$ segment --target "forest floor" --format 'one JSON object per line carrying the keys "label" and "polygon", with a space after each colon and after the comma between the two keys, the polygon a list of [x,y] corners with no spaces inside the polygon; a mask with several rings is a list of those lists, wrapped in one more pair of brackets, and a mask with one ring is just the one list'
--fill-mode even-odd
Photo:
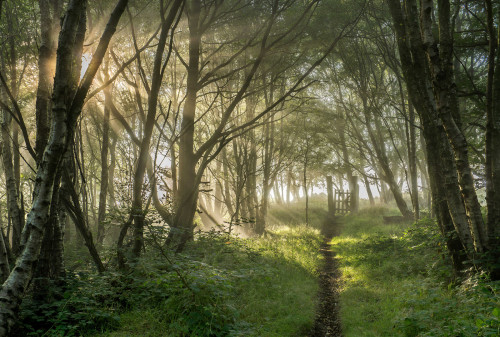
{"label": "forest floor", "polygon": [[342,335],[339,305],[339,285],[341,274],[338,268],[338,262],[335,256],[335,252],[332,250],[330,242],[332,238],[339,235],[339,218],[327,217],[324,222],[322,228],[322,232],[324,240],[321,246],[320,251],[324,259],[324,262],[319,277],[319,287],[317,315],[310,336],[315,337],[331,336],[336,337]]}

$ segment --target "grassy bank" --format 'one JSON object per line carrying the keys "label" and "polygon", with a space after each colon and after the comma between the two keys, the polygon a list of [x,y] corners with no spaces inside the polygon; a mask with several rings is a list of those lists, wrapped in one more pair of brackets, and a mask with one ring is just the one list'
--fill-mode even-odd
{"label": "grassy bank", "polygon": [[363,209],[359,214],[346,217],[339,237],[333,239],[332,243],[339,259],[343,280],[341,292],[341,315],[345,337],[379,336],[500,336],[499,311],[500,306],[499,295],[500,287],[498,283],[488,282],[479,275],[458,282],[453,280],[443,244],[432,220],[423,220],[416,224],[384,224],[381,216],[389,211],[382,208]]}
{"label": "grassy bank", "polygon": [[[112,337],[141,336],[305,336],[314,322],[317,288],[317,271],[321,238],[318,230],[298,225],[284,227],[275,224],[274,229],[262,238],[242,239],[215,232],[199,234],[182,255],[173,255],[160,250],[148,252],[136,266],[134,273],[106,273],[102,275],[82,272],[68,275],[65,293],[54,295],[57,299],[49,305],[38,307],[36,303],[25,302],[21,312],[22,325],[17,328],[20,335],[35,336],[104,336]],[[45,328],[41,327],[40,322],[45,322]],[[37,326],[39,330],[33,330],[31,326]]]}
{"label": "grassy bank", "polygon": [[[140,305],[121,316],[121,324],[118,330],[101,335],[104,336],[247,336],[302,336],[311,326],[314,316],[315,305],[314,298],[317,291],[317,283],[315,274],[319,241],[317,232],[302,227],[277,231],[265,238],[244,240],[215,235],[206,235],[191,246],[189,255],[184,256],[184,261],[176,260],[185,275],[187,282],[194,292],[185,289],[180,293],[169,296],[166,300],[154,306]],[[154,277],[149,282],[155,282],[159,277]],[[148,317],[144,320],[144,311]]]}

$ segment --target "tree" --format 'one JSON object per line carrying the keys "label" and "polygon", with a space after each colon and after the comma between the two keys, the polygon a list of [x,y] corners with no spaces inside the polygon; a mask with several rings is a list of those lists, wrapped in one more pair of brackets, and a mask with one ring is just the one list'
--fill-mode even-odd
{"label": "tree", "polygon": [[110,19],[103,33],[96,51],[82,80],[78,84],[80,73],[82,49],[86,26],[85,16],[86,12],[86,0],[72,0],[68,5],[61,28],[57,53],[57,59],[52,102],[52,108],[53,116],[50,136],[37,172],[37,176],[35,184],[33,206],[28,215],[25,231],[27,231],[27,240],[13,270],[3,285],[0,294],[1,301],[0,310],[0,336],[7,336],[15,321],[15,315],[23,294],[30,280],[33,264],[38,258],[44,229],[49,219],[49,208],[55,186],[59,184],[61,162],[69,144],[72,140],[77,119],[81,111],[84,101],[94,77],[101,63],[109,43],[116,29],[119,20],[128,2],[127,0],[120,0],[111,14]]}
{"label": "tree", "polygon": [[[405,1],[404,6],[391,0],[388,3],[398,41],[398,48],[404,76],[412,102],[423,121],[424,135],[426,140],[429,174],[433,191],[433,197],[441,215],[439,219],[440,226],[446,236],[452,237],[452,233],[456,231],[462,247],[449,241],[448,246],[452,256],[459,257],[462,250],[471,258],[491,248],[488,244],[485,225],[483,221],[474,183],[474,179],[469,160],[467,140],[461,128],[462,122],[457,97],[457,90],[454,77],[453,58],[454,43],[452,37],[454,26],[451,14],[452,10],[449,1],[439,1],[436,9],[432,1],[423,1],[420,7],[421,16],[419,21],[417,2],[413,1]],[[452,218],[454,230],[447,227],[448,211]],[[436,38],[433,27],[439,24],[439,34]],[[455,267],[460,268],[461,264],[456,262]],[[440,164],[434,158],[441,158]],[[432,15],[437,9],[437,17]],[[446,200],[446,204],[439,201]]]}

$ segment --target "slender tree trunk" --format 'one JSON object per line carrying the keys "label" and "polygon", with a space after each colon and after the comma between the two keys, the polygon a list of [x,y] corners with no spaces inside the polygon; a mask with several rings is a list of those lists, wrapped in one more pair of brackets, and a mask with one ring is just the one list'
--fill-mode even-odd
{"label": "slender tree trunk", "polygon": [[71,0],[62,23],[62,27],[59,39],[58,56],[54,83],[51,131],[48,143],[38,169],[35,181],[33,205],[29,214],[25,230],[27,237],[22,253],[18,259],[14,268],[0,290],[0,337],[7,336],[15,322],[16,313],[32,274],[33,265],[39,256],[43,233],[49,217],[49,212],[54,185],[61,160],[74,133],[76,122],[93,79],[97,70],[100,65],[109,41],[115,32],[119,19],[129,1],[120,0],[112,13],[95,53],[81,82],[80,86],[76,85],[80,76],[81,58],[86,23],[85,18],[85,12],[86,0]]}
{"label": "slender tree trunk", "polygon": [[54,280],[62,276],[63,269],[63,254],[61,242],[62,234],[60,229],[59,214],[60,207],[59,202],[59,183],[62,176],[58,171],[56,178],[52,195],[51,204],[48,221],[45,227],[40,251],[40,255],[36,263],[34,274],[34,300],[50,302],[49,292],[50,288],[50,280]]}
{"label": "slender tree trunk", "polygon": [[116,163],[116,148],[118,137],[113,131],[112,133],[112,138],[109,149],[110,159],[108,178],[108,187],[109,201],[110,207],[117,207],[116,203],[114,187],[114,179]]}
{"label": "slender tree trunk", "polygon": [[1,123],[2,145],[2,156],[4,171],[6,185],[8,212],[12,230],[12,251],[15,256],[18,256],[20,252],[21,234],[24,222],[24,215],[20,206],[20,200],[17,187],[17,183],[14,170],[10,127],[12,118],[5,110],[3,113],[3,122]]}
{"label": "slender tree trunk", "polygon": [[133,240],[132,253],[135,259],[139,257],[143,246],[143,233],[145,224],[142,194],[148,159],[150,155],[149,153],[153,130],[155,125],[159,92],[161,85],[163,75],[162,66],[164,62],[163,57],[168,35],[177,16],[183,0],[175,0],[171,5],[168,15],[163,22],[156,50],[152,75],[150,92],[148,98],[148,111],[144,127],[144,135],[140,146],[138,159],[134,174],[133,185],[132,209],[134,226],[133,229]]}
{"label": "slender tree trunk", "polygon": [[105,268],[94,244],[93,237],[81,207],[79,199],[73,183],[71,177],[74,174],[66,167],[63,173],[61,190],[63,193],[62,201],[65,207],[68,211],[78,231],[82,238],[84,243],[87,248],[92,259],[99,273],[105,272]]}
{"label": "slender tree trunk", "polygon": [[264,126],[264,135],[263,158],[263,171],[262,190],[262,194],[258,217],[256,221],[255,232],[257,235],[261,235],[265,233],[266,221],[269,203],[269,197],[270,191],[272,187],[271,174],[272,163],[274,148],[274,125],[272,121]]}
{"label": "slender tree trunk", "polygon": [[276,203],[280,205],[283,204],[283,199],[280,193],[279,185],[278,184],[276,180],[274,184],[273,183],[273,188],[274,194],[276,201]]}
{"label": "slender tree trunk", "polygon": [[307,227],[309,224],[309,200],[307,178],[307,168],[308,164],[307,151],[306,153],[303,165],[303,183],[305,199],[305,223]]}
{"label": "slender tree trunk", "polygon": [[[488,243],[489,250],[492,251],[493,266],[491,269],[491,278],[495,280],[500,280],[500,268],[497,263],[500,259],[500,166],[500,26],[495,37],[493,29],[489,28],[490,32],[490,58],[494,56],[494,74],[492,79],[491,92],[491,118],[492,122],[491,143],[490,148],[491,154],[490,158],[491,172],[492,177],[490,182],[493,186],[494,194],[489,197],[494,199],[488,201],[488,223],[487,227]],[[490,0],[486,0],[488,15],[488,26],[491,19],[489,12],[493,16],[492,10],[492,5]],[[491,50],[495,45],[496,49],[496,56]],[[492,40],[497,41],[494,46]],[[500,9],[498,15],[500,18]]]}
{"label": "slender tree trunk", "polygon": [[[363,95],[363,107],[367,129],[374,148],[377,160],[383,173],[383,180],[388,184],[397,204],[398,208],[404,217],[411,218],[413,214],[408,209],[407,205],[403,197],[400,189],[395,179],[393,171],[391,169],[389,161],[385,152],[385,148],[384,144],[379,144],[379,142],[372,127],[371,113],[368,108],[366,95]],[[380,126],[377,120],[375,120],[376,133],[380,135]],[[384,193],[384,189],[382,186],[382,193]]]}
{"label": "slender tree trunk", "polygon": [[292,181],[292,175],[291,170],[288,170],[287,173],[287,179],[286,196],[286,201],[287,205],[290,205],[291,199]]}
{"label": "slender tree trunk", "polygon": [[437,113],[442,122],[449,141],[453,149],[460,187],[470,225],[475,250],[480,253],[487,248],[487,236],[479,202],[476,193],[472,171],[469,162],[467,141],[460,127],[461,123],[459,114],[456,87],[453,74],[453,40],[451,28],[450,4],[448,0],[438,0],[439,18],[439,47],[434,39],[432,30],[433,18],[430,11],[433,7],[433,0],[423,0],[421,9],[422,35],[423,42],[431,67],[432,82],[437,102]]}
{"label": "slender tree trunk", "polygon": [[[106,214],[107,196],[109,180],[108,156],[109,148],[110,118],[110,106],[112,98],[112,86],[107,86],[104,90],[105,101],[104,106],[104,110],[102,134],[101,163],[101,179],[98,210],[97,225],[97,245],[102,246],[104,239],[105,231],[105,227],[104,223]],[[108,66],[109,64],[109,55],[108,55],[103,69],[104,73],[104,82],[108,82],[109,78]]]}
{"label": "slender tree trunk", "polygon": [[248,181],[246,186],[247,192],[249,215],[252,221],[256,221],[259,216],[258,202],[257,191],[257,150],[255,136],[255,132],[252,130],[249,135],[250,149],[248,156],[248,163],[247,161],[248,168],[247,172],[248,176]]}
{"label": "slender tree trunk", "polygon": [[224,182],[224,202],[226,206],[227,210],[230,215],[234,214],[230,189],[230,181],[229,166],[226,149],[222,149],[223,167],[223,177],[222,181]]}
{"label": "slender tree trunk", "polygon": [[[222,185],[220,177],[219,176],[215,183],[215,191],[214,210],[216,215],[219,216],[222,214],[223,195],[222,190]],[[222,161],[220,158],[216,163],[216,172],[219,173],[222,171]]]}
{"label": "slender tree trunk", "polygon": [[182,250],[187,241],[192,238],[194,227],[193,221],[198,197],[198,191],[199,187],[196,181],[196,167],[197,161],[194,154],[194,139],[196,106],[198,87],[200,56],[201,37],[200,22],[201,0],[192,0],[188,17],[189,33],[189,58],[187,70],[187,80],[186,97],[183,112],[181,126],[182,131],[179,142],[179,177],[178,196],[176,201],[173,227],[169,236],[169,243],[175,245],[177,250]]}
{"label": "slender tree trunk", "polygon": [[459,187],[457,182],[456,173],[451,152],[442,128],[432,124],[429,120],[424,120],[424,133],[429,142],[426,142],[427,152],[427,160],[429,171],[429,176],[433,202],[434,202],[440,230],[447,243],[448,251],[452,261],[454,271],[458,273],[463,269],[463,263],[467,256],[465,252],[473,252],[473,247],[472,238],[470,237],[465,209],[459,193]]}
{"label": "slender tree trunk", "polygon": [[0,283],[3,283],[7,278],[10,272],[9,256],[4,233],[3,228],[3,224],[2,209],[0,204]]}
{"label": "slender tree trunk", "polygon": [[352,177],[353,175],[351,166],[349,158],[349,154],[347,146],[346,137],[346,123],[347,122],[343,121],[339,123],[339,130],[341,147],[342,151],[343,169],[347,176],[347,180],[349,185],[349,190],[351,191],[353,190],[352,181]]}
{"label": "slender tree trunk", "polygon": [[172,143],[170,150],[171,162],[172,183],[172,193],[174,201],[177,197],[178,193],[178,184],[177,163],[177,159],[176,154],[175,143]]}
{"label": "slender tree trunk", "polygon": [[364,182],[368,197],[369,197],[369,201],[371,206],[374,206],[375,204],[375,200],[373,196],[372,189],[371,191],[370,183],[366,175],[363,175]]}
{"label": "slender tree trunk", "polygon": [[408,152],[411,187],[412,193],[411,193],[413,208],[415,222],[419,220],[419,216],[420,210],[419,202],[418,179],[417,175],[416,154],[416,145],[415,122],[415,118],[414,109],[410,102],[409,107],[409,145]]}
{"label": "slender tree trunk", "polygon": [[35,148],[37,156],[36,160],[37,164],[41,162],[44,149],[47,144],[50,130],[50,121],[49,114],[51,107],[51,96],[55,71],[55,61],[57,45],[57,35],[59,32],[60,7],[59,0],[39,0],[41,37],[40,42],[38,64],[38,82],[36,104],[36,137]]}

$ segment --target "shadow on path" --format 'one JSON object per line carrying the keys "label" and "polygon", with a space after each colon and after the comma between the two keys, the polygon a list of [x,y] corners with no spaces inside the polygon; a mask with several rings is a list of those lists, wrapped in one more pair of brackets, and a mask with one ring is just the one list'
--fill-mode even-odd
{"label": "shadow on path", "polygon": [[341,330],[340,309],[338,302],[339,293],[339,285],[341,274],[338,268],[338,263],[329,243],[333,237],[339,235],[339,224],[341,220],[337,217],[328,217],[323,224],[322,233],[325,237],[320,249],[324,259],[324,263],[320,272],[319,281],[320,285],[318,307],[314,325],[308,337],[342,336]]}

